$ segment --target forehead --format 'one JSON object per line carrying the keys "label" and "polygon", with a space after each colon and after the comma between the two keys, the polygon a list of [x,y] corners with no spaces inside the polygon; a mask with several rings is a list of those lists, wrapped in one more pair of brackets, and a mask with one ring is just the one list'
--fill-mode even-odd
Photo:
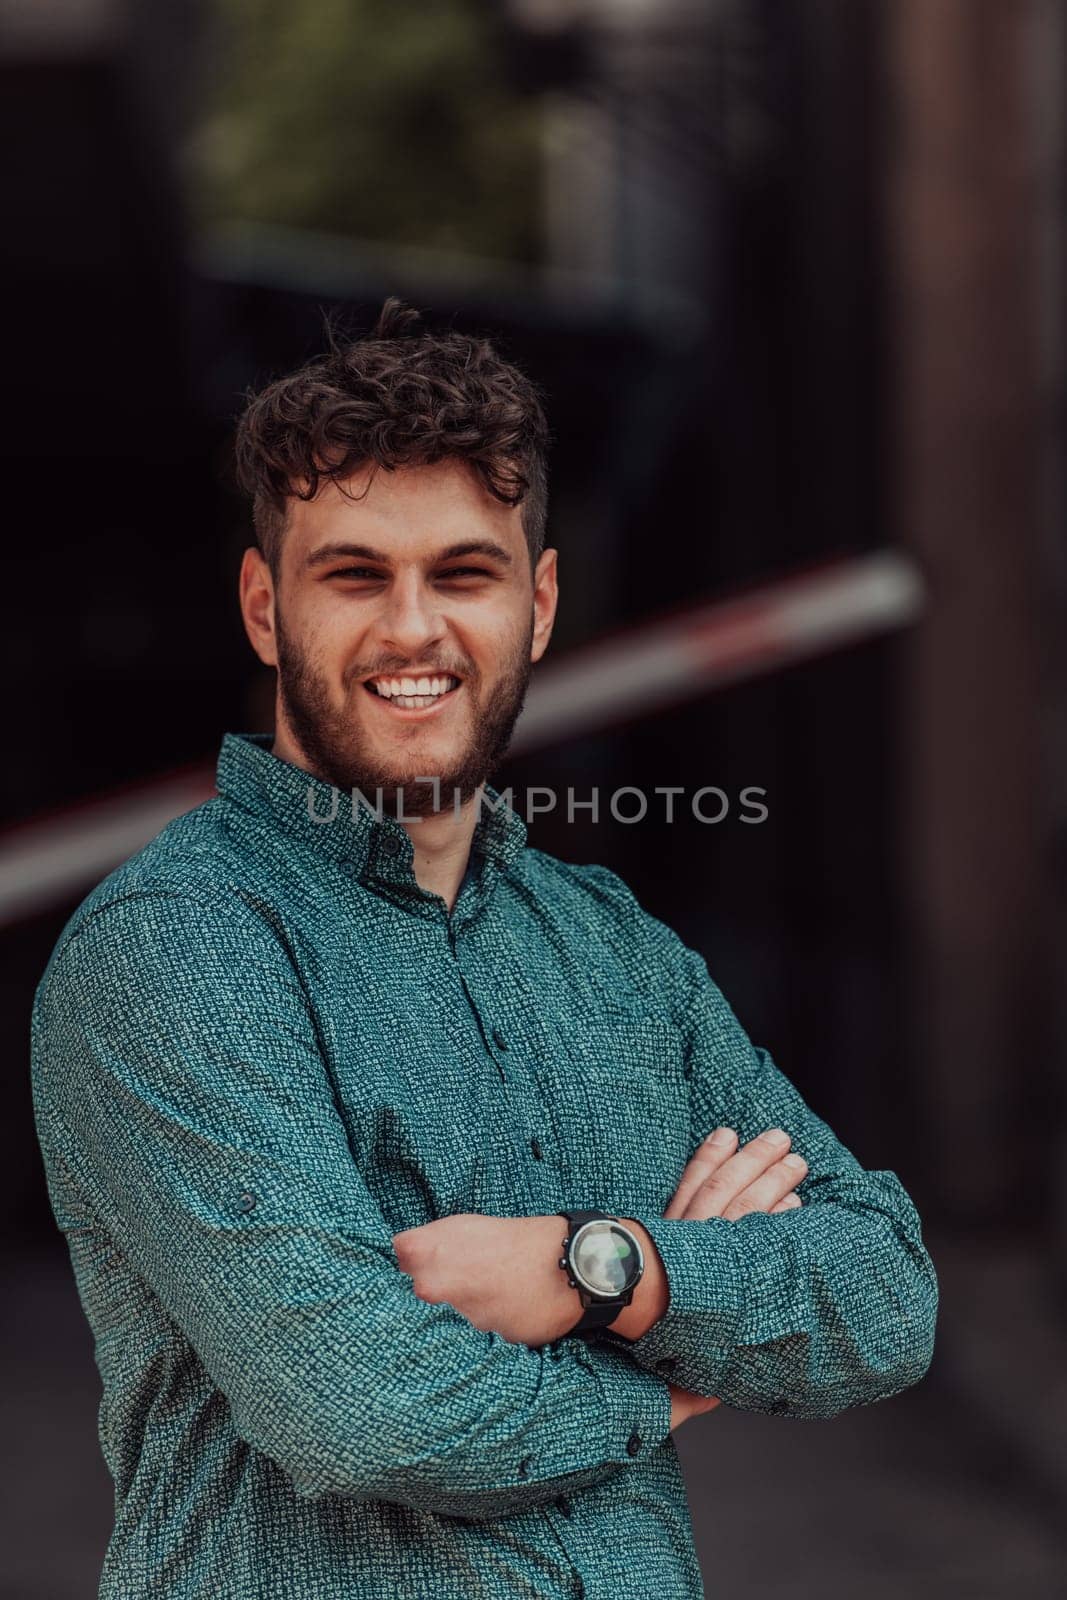
{"label": "forehead", "polygon": [[349,540],[374,547],[399,560],[431,560],[434,552],[467,538],[491,538],[517,557],[527,551],[520,506],[508,507],[488,492],[465,462],[446,461],[430,465],[408,466],[390,470],[379,467],[360,467],[339,485],[327,479],[311,502],[290,498],[282,558],[291,570],[302,567],[319,544]]}

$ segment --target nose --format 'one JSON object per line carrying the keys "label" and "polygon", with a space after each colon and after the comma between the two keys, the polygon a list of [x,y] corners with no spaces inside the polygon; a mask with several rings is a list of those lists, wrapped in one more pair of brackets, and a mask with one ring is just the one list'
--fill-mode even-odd
{"label": "nose", "polygon": [[407,658],[420,658],[447,635],[447,625],[439,606],[438,598],[417,571],[398,574],[389,589],[375,627],[378,642],[384,650],[389,649]]}

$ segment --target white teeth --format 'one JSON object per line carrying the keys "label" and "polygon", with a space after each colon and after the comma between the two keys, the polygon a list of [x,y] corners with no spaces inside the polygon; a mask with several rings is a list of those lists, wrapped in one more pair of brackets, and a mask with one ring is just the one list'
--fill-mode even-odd
{"label": "white teeth", "polygon": [[422,677],[417,680],[409,677],[401,678],[382,678],[367,681],[379,695],[405,707],[411,704],[418,708],[432,703],[434,699],[458,686],[459,680],[450,675],[438,677]]}

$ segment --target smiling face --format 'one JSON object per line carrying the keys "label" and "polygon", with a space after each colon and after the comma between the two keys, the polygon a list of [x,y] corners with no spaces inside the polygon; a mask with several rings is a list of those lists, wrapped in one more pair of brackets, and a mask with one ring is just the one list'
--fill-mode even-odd
{"label": "smiling face", "polygon": [[343,789],[356,788],[395,815],[399,797],[408,818],[430,813],[435,805],[432,785],[415,779],[439,778],[441,808],[470,798],[505,752],[524,697],[532,665],[548,645],[557,604],[556,550],[545,549],[532,573],[520,507],[507,507],[488,493],[463,463],[448,460],[429,466],[355,471],[341,489],[328,480],[311,502],[291,498],[276,583],[259,550],[246,550],[241,573],[241,603],[246,629],[261,661],[279,668],[275,752]]}

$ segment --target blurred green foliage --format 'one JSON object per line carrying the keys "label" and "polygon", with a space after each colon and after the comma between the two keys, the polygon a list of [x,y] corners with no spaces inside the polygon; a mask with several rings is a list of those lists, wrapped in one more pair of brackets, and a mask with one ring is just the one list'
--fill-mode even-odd
{"label": "blurred green foliage", "polygon": [[193,214],[200,224],[251,222],[309,228],[352,238],[465,252],[526,262],[536,261],[540,251],[539,105],[508,84],[488,0],[249,0],[211,0],[207,63],[189,151],[188,174]]}

